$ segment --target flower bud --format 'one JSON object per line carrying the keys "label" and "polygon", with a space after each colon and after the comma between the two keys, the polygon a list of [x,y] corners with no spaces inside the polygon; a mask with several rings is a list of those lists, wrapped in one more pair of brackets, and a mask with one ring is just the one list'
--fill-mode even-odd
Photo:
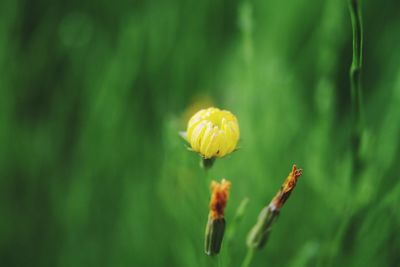
{"label": "flower bud", "polygon": [[237,119],[231,112],[212,107],[207,109],[202,109],[192,116],[187,125],[186,139],[190,144],[192,150],[199,153],[205,159],[210,159],[216,157],[222,157],[234,151],[237,145],[240,135],[239,127]]}

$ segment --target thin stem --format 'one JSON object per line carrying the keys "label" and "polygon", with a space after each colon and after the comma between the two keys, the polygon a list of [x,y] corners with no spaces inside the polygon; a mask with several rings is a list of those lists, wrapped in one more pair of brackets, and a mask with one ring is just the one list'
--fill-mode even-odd
{"label": "thin stem", "polygon": [[218,267],[222,267],[222,263],[221,256],[219,255],[217,255]]}
{"label": "thin stem", "polygon": [[249,267],[254,255],[254,249],[250,248],[248,248],[247,253],[241,267]]}
{"label": "thin stem", "polygon": [[231,266],[231,258],[229,258],[230,252],[233,244],[232,243],[233,238],[236,232],[237,228],[241,221],[244,215],[249,200],[247,197],[243,199],[242,200],[236,210],[234,217],[230,222],[227,227],[225,235],[225,245],[223,253],[224,257],[223,258],[226,266]]}
{"label": "thin stem", "polygon": [[[352,134],[351,138],[352,168],[352,181],[356,182],[362,167],[360,154],[361,140],[363,128],[362,117],[362,95],[361,81],[362,59],[363,37],[362,17],[361,6],[361,0],[348,0],[349,11],[351,19],[353,40],[352,47],[353,56],[352,57],[352,63],[350,69],[351,102],[352,108]],[[339,253],[344,253],[347,251],[338,251],[345,238],[349,238],[346,235],[349,231],[351,225],[357,220],[354,214],[354,210],[353,194],[350,194],[348,202],[350,207],[344,211],[343,217],[345,218],[342,222],[332,244],[332,249],[328,255],[328,263],[323,266],[332,266],[334,258],[340,258]]]}
{"label": "thin stem", "polygon": [[363,130],[362,119],[362,96],[361,81],[362,59],[363,37],[362,17],[361,6],[361,0],[348,0],[350,14],[351,18],[353,39],[353,52],[352,63],[350,69],[351,100],[352,110],[352,148],[353,170],[353,179],[355,179],[359,172],[361,160],[359,155],[360,151],[362,131]]}

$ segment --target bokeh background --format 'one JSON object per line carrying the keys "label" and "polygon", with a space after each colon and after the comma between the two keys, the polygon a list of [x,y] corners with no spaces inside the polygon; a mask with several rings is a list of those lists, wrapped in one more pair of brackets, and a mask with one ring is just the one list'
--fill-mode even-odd
{"label": "bokeh background", "polygon": [[[229,178],[233,184],[226,214],[229,227],[220,258],[222,266],[239,266],[246,252],[245,238],[261,209],[273,197],[294,162],[305,171],[275,226],[267,246],[255,255],[252,266],[400,266],[400,188],[398,164],[400,156],[400,7],[397,0],[365,1],[363,8],[365,32],[363,82],[363,115],[365,123],[360,156],[363,164],[357,177],[352,177],[350,136],[351,132],[351,104],[348,72],[351,61],[351,25],[346,1],[203,0],[135,1],[92,1],[4,0],[0,5],[0,266],[217,266],[217,261],[203,253],[204,228],[207,219],[209,194],[207,183],[209,179]],[[212,105],[231,110],[238,117],[241,129],[240,150],[221,160],[207,173],[199,168],[199,155],[187,151],[178,131],[185,129],[188,117],[200,108]],[[234,219],[238,204],[245,198],[250,199],[239,222]]]}

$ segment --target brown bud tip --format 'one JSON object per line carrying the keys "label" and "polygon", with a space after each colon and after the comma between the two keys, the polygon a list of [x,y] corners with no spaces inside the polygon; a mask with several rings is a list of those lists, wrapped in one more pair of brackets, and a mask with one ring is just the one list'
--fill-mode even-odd
{"label": "brown bud tip", "polygon": [[281,188],[276,195],[272,201],[273,207],[279,210],[284,204],[290,195],[292,191],[296,185],[298,179],[302,174],[302,169],[297,169],[296,165],[293,165],[291,171],[282,185]]}
{"label": "brown bud tip", "polygon": [[222,179],[221,183],[215,182],[217,181],[212,181],[211,186],[211,191],[212,191],[210,203],[210,214],[211,218],[216,219],[225,217],[224,216],[224,210],[226,206],[228,200],[229,194],[229,190],[231,186],[230,182],[224,179]]}
{"label": "brown bud tip", "polygon": [[283,190],[284,192],[288,192],[292,190],[295,186],[299,177],[302,175],[302,169],[297,169],[296,165],[294,165],[293,164],[292,169],[285,181],[283,185]]}

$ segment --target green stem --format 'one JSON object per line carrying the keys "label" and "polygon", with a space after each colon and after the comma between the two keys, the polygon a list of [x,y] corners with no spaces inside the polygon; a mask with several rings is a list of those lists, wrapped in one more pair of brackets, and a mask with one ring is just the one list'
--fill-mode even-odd
{"label": "green stem", "polygon": [[[361,6],[361,0],[348,0],[349,11],[351,19],[353,40],[352,47],[353,56],[352,57],[352,63],[350,69],[351,102],[352,108],[352,133],[351,137],[352,169],[352,181],[356,182],[361,170],[361,159],[360,154],[361,140],[363,128],[362,119],[362,94],[361,81],[362,59],[363,37],[362,17]],[[351,225],[355,222],[354,209],[353,194],[350,194],[348,202],[350,207],[344,211],[343,217],[345,218],[342,222],[331,246],[331,250],[329,251],[328,262],[322,265],[325,266],[332,266],[334,258],[342,258],[339,253],[346,253],[346,251],[340,251],[339,248],[342,245]]]}
{"label": "green stem", "polygon": [[362,122],[362,96],[361,81],[362,59],[363,37],[362,17],[361,6],[361,0],[348,0],[350,14],[352,26],[353,42],[353,53],[352,62],[350,70],[351,99],[352,111],[352,149],[353,171],[353,179],[355,179],[359,171],[361,161],[359,156],[361,144],[361,139],[363,127]]}
{"label": "green stem", "polygon": [[203,169],[208,170],[212,167],[214,163],[216,158],[214,157],[209,159],[202,158],[200,164],[200,165]]}
{"label": "green stem", "polygon": [[218,262],[218,267],[222,267],[222,262],[221,257],[222,256],[218,255],[217,256],[218,260],[217,258]]}
{"label": "green stem", "polygon": [[249,267],[254,255],[254,249],[252,248],[248,248],[247,253],[241,267]]}

